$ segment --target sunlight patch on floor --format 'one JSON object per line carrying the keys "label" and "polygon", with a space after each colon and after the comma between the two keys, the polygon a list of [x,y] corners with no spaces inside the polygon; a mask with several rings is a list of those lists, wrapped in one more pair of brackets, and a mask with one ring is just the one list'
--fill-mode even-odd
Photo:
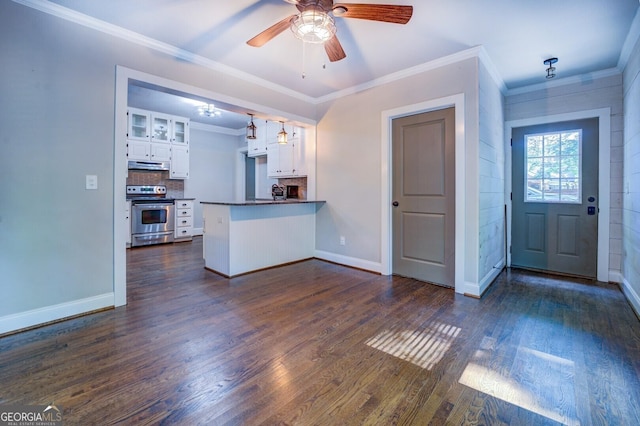
{"label": "sunlight patch on floor", "polygon": [[459,333],[461,329],[457,327],[441,323],[433,323],[432,326],[422,330],[402,330],[396,331],[390,330],[386,330],[365,342],[368,346],[382,351],[390,355],[412,363],[424,369],[430,370],[440,361]]}
{"label": "sunlight patch on floor", "polygon": [[495,348],[494,339],[485,338],[479,350],[475,353],[473,361],[468,364],[459,380],[459,383],[558,422],[568,425],[580,425],[575,410],[576,405],[574,380],[575,374],[573,361],[525,347],[518,347],[511,369],[491,369],[492,365],[505,366],[505,361],[499,358],[506,356],[498,351],[491,353]]}

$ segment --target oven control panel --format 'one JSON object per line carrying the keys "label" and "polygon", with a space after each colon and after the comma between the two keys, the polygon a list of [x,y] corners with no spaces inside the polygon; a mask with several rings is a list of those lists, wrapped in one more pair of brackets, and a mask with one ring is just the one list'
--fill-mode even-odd
{"label": "oven control panel", "polygon": [[126,185],[126,194],[130,196],[133,195],[143,196],[164,195],[166,194],[167,190],[165,185]]}

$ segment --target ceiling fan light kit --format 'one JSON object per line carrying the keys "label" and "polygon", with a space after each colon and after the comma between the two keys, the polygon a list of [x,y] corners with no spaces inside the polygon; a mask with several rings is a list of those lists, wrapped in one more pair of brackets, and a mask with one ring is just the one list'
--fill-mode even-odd
{"label": "ceiling fan light kit", "polygon": [[296,37],[304,42],[316,44],[323,43],[332,38],[336,32],[336,27],[334,19],[320,7],[310,7],[292,18],[290,28]]}
{"label": "ceiling fan light kit", "polygon": [[378,4],[350,3],[336,3],[332,0],[283,0],[286,2],[295,5],[299,12],[283,19],[247,41],[248,46],[260,47],[287,29],[289,27],[296,37],[306,43],[324,44],[325,50],[330,61],[334,62],[344,59],[346,55],[336,35],[336,27],[334,17],[359,19],[400,24],[407,24],[412,16],[413,6]]}

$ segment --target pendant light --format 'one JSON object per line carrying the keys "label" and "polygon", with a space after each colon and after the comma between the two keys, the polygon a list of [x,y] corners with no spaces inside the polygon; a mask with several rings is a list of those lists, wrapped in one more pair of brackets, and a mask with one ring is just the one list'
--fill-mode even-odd
{"label": "pendant light", "polygon": [[249,113],[250,114],[247,114],[251,116],[251,120],[246,129],[246,138],[249,139],[256,139],[256,126],[253,122],[253,114]]}
{"label": "pendant light", "polygon": [[277,134],[277,140],[278,144],[287,144],[287,133],[284,128],[284,122],[280,121],[281,125],[282,123],[282,127],[281,131]]}

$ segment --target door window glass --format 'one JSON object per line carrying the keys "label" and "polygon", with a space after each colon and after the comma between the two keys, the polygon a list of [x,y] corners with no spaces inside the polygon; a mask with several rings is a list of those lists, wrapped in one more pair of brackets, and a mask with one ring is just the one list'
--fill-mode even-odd
{"label": "door window glass", "polygon": [[567,131],[525,135],[525,202],[534,202],[581,203],[581,155],[582,131],[579,129]]}

